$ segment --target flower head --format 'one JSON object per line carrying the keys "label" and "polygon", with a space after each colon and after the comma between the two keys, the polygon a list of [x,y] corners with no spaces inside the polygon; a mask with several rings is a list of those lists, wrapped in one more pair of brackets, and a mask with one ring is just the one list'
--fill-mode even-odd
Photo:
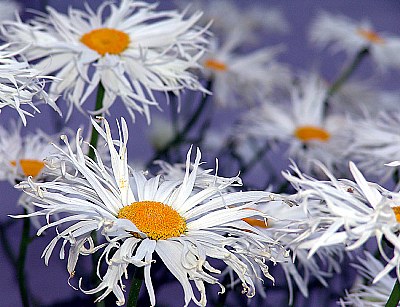
{"label": "flower head", "polygon": [[[100,157],[95,162],[82,153],[79,130],[76,139],[76,154],[72,149],[66,137],[63,137],[67,147],[65,151],[60,148],[60,158],[75,167],[74,173],[63,172],[63,176],[53,182],[34,182],[30,180],[22,183],[18,186],[35,198],[35,203],[41,210],[33,214],[47,216],[48,225],[41,228],[38,233],[56,225],[59,230],[57,235],[46,248],[43,255],[47,263],[57,242],[62,240],[70,243],[68,266],[69,273],[74,276],[79,254],[89,254],[103,248],[102,258],[106,258],[107,270],[98,287],[83,292],[92,294],[105,290],[98,300],[102,299],[112,292],[116,295],[118,305],[124,304],[122,276],[126,274],[129,263],[144,268],[145,282],[152,306],[156,301],[151,276],[153,253],[157,253],[163,263],[183,286],[185,305],[193,300],[196,304],[204,306],[207,302],[204,283],[218,284],[223,288],[218,278],[220,271],[209,264],[209,258],[218,259],[233,270],[243,285],[243,292],[250,296],[254,296],[254,268],[249,264],[251,260],[261,267],[262,272],[267,272],[266,261],[272,258],[282,248],[278,243],[247,223],[242,219],[264,215],[253,208],[257,203],[272,201],[268,192],[224,192],[227,186],[239,179],[233,178],[198,190],[194,190],[202,153],[197,149],[196,158],[191,167],[191,149],[187,155],[185,174],[181,180],[169,180],[159,176],[148,178],[142,172],[130,169],[127,164],[127,149],[128,131],[125,121],[121,122],[119,140],[112,140],[109,124],[105,120],[105,132],[94,123],[100,134],[106,138],[111,157],[111,169],[104,165]],[[100,246],[94,246],[90,235],[93,231],[104,239]],[[59,214],[66,217],[57,221],[52,221],[53,214]],[[198,299],[194,293],[193,286],[201,293]],[[189,280],[195,280],[194,285]]]}
{"label": "flower head", "polygon": [[[119,5],[106,1],[95,12],[87,6],[87,12],[71,8],[66,16],[49,7],[47,16],[40,16],[26,23],[19,20],[15,22],[11,21],[3,23],[3,35],[10,40],[31,45],[24,53],[28,60],[38,60],[38,66],[62,79],[61,83],[53,84],[50,88],[50,92],[58,95],[62,94],[70,105],[68,116],[70,115],[73,105],[82,110],[82,105],[100,83],[105,87],[104,107],[94,113],[105,113],[119,96],[127,108],[130,115],[134,118],[134,111],[141,113],[150,121],[149,106],[158,104],[154,96],[154,91],[171,91],[177,94],[183,89],[203,90],[201,85],[189,70],[198,66],[197,61],[204,51],[207,41],[204,34],[205,30],[195,26],[202,14],[198,12],[187,18],[176,10],[155,12],[156,5],[132,0],[123,0]],[[109,11],[109,15],[104,19],[105,11]]]}

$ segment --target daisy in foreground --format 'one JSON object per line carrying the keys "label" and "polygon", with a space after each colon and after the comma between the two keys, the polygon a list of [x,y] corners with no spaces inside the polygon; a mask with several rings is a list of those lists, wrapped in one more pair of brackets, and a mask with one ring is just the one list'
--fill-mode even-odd
{"label": "daisy in foreground", "polygon": [[27,49],[22,49],[15,51],[10,51],[10,44],[7,44],[0,46],[0,111],[5,107],[11,107],[17,111],[24,125],[27,125],[26,116],[33,116],[33,114],[21,108],[26,105],[33,109],[34,112],[40,113],[39,109],[35,106],[36,102],[41,101],[48,104],[61,115],[61,112],[55,103],[56,97],[51,97],[43,90],[46,80],[51,78],[42,76],[39,71],[31,67],[26,61],[21,61],[14,58]]}
{"label": "daisy in foreground", "polygon": [[[79,254],[91,254],[103,248],[101,259],[106,258],[107,270],[98,287],[91,290],[82,290],[82,279],[78,285],[84,293],[92,294],[105,290],[97,300],[102,300],[113,291],[117,299],[117,305],[123,305],[125,301],[122,277],[128,278],[127,269],[129,264],[144,268],[144,278],[151,305],[157,304],[151,277],[151,268],[155,251],[168,269],[183,286],[185,307],[193,300],[198,305],[205,306],[207,302],[204,283],[218,284],[224,292],[224,286],[220,284],[218,277],[221,272],[209,263],[210,258],[218,259],[233,270],[241,281],[244,293],[250,298],[255,294],[254,275],[257,279],[254,263],[261,268],[261,272],[268,275],[267,260],[276,261],[272,255],[279,254],[281,246],[259,230],[242,220],[251,217],[266,217],[255,208],[257,203],[274,201],[271,193],[258,191],[224,193],[226,187],[237,182],[236,178],[201,189],[194,190],[201,154],[198,149],[194,163],[190,163],[191,149],[187,153],[186,170],[183,180],[168,180],[158,176],[148,179],[143,172],[133,170],[127,166],[127,150],[128,130],[124,119],[121,120],[119,141],[112,140],[109,124],[104,120],[105,132],[94,122],[95,127],[107,141],[111,157],[111,169],[107,168],[99,157],[95,162],[83,154],[78,129],[76,140],[76,154],[72,149],[67,138],[63,137],[68,150],[60,150],[59,157],[69,165],[73,165],[77,171],[71,174],[65,171],[58,181],[38,183],[28,180],[17,186],[34,198],[38,211],[28,216],[39,215],[46,216],[48,224],[39,230],[38,234],[52,227],[57,227],[57,235],[43,252],[46,265],[59,239],[70,244],[67,267],[71,278],[76,274],[75,269]],[[103,243],[95,247],[91,237],[92,232],[104,238]],[[53,214],[58,214],[64,218],[52,221]],[[200,297],[196,297],[193,286],[197,287]]]}
{"label": "daisy in foreground", "polygon": [[26,23],[20,20],[3,22],[2,34],[11,41],[31,45],[25,52],[26,59],[39,61],[38,66],[62,79],[60,83],[51,85],[50,92],[58,95],[62,94],[70,104],[68,117],[74,105],[81,110],[81,106],[98,86],[104,86],[105,94],[102,108],[95,111],[99,114],[108,110],[117,97],[121,98],[133,119],[135,111],[145,115],[150,122],[149,105],[158,105],[152,91],[171,91],[178,95],[182,89],[203,90],[202,86],[189,70],[198,67],[197,61],[204,51],[207,41],[204,28],[195,26],[202,14],[197,12],[187,18],[182,13],[175,10],[165,11],[155,11],[156,5],[134,0],[122,0],[118,6],[109,0],[100,5],[96,12],[86,6],[87,12],[70,8],[67,15],[62,14],[48,6],[48,15],[38,17]]}

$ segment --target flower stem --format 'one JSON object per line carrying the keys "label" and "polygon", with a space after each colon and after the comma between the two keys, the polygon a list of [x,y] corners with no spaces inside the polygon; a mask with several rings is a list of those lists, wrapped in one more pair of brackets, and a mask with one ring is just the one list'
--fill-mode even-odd
{"label": "flower stem", "polygon": [[143,267],[136,267],[134,273],[132,280],[130,291],[127,304],[127,307],[135,307],[139,306],[137,304],[141,287],[144,279]]}
{"label": "flower stem", "polygon": [[[90,146],[88,154],[88,157],[94,160],[95,156],[95,154],[94,149],[97,148],[98,136],[98,132],[93,126],[90,141]],[[98,85],[97,95],[96,100],[95,111],[100,110],[103,106],[103,100],[105,92],[104,86],[103,86],[101,82]]]}
{"label": "flower stem", "polygon": [[[27,250],[30,240],[30,218],[23,218],[23,227],[22,234],[17,261],[17,276],[18,282],[22,303],[24,307],[29,307],[29,300],[27,288],[26,284],[25,267],[26,258]],[[28,214],[27,210],[24,208],[24,215]]]}
{"label": "flower stem", "polygon": [[386,307],[396,307],[398,304],[400,300],[400,284],[398,279],[396,277],[396,283],[395,283],[389,298],[385,306]]}
{"label": "flower stem", "polygon": [[[97,147],[98,139],[99,135],[97,130],[93,126],[92,128],[88,157],[93,160],[95,159],[95,150]],[[99,82],[98,87],[96,100],[95,111],[100,110],[103,106],[103,100],[105,92],[105,89],[101,82]],[[97,274],[96,270],[99,257],[96,253],[92,253],[92,262],[93,262],[91,278],[94,285],[98,284],[97,283]],[[97,234],[94,230],[91,235],[94,245],[96,246],[98,242],[97,238]],[[103,307],[105,302],[101,301],[96,304],[97,307]]]}
{"label": "flower stem", "polygon": [[[209,99],[207,94],[203,94],[201,101],[192,115],[187,121],[185,125],[182,130],[175,134],[175,137],[165,145],[165,147],[157,151],[154,157],[146,164],[147,169],[153,161],[158,159],[164,156],[174,147],[184,142],[186,137],[190,131],[197,122],[204,110],[207,103]],[[206,89],[209,91],[212,85],[211,79],[206,85]]]}

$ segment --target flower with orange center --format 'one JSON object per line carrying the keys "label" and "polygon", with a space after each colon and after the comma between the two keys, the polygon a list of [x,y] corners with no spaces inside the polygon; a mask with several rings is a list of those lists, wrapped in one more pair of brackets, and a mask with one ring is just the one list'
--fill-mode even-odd
{"label": "flower with orange center", "polygon": [[186,224],[185,219],[180,216],[178,212],[171,207],[160,202],[152,201],[138,201],[140,202],[135,202],[130,205],[123,207],[118,213],[118,218],[127,219],[134,223],[139,230],[147,235],[150,239],[157,240],[163,240],[174,237],[178,237],[186,231]]}
{"label": "flower with orange center", "polygon": [[[37,177],[45,166],[45,163],[42,161],[30,159],[22,159],[18,161],[18,162],[23,172],[26,177],[32,176],[33,177]],[[10,162],[13,167],[17,166],[17,161],[14,160]]]}
{"label": "flower with orange center", "polygon": [[88,47],[96,51],[103,56],[107,53],[112,54],[118,55],[128,48],[130,41],[129,35],[121,31],[115,29],[107,28],[100,28],[91,31],[85,34],[81,37],[80,41]]}
{"label": "flower with orange center", "polygon": [[316,140],[316,141],[327,142],[330,138],[330,133],[324,129],[316,126],[304,125],[306,126],[301,126],[296,129],[294,133],[295,137],[299,139],[300,141],[305,142]]}
{"label": "flower with orange center", "polygon": [[207,59],[204,63],[204,67],[205,67],[208,69],[219,72],[223,72],[228,70],[228,68],[226,64],[221,61],[214,59]]}
{"label": "flower with orange center", "polygon": [[365,39],[372,43],[377,44],[382,44],[384,43],[384,39],[381,37],[375,32],[371,30],[368,30],[362,29],[361,28],[357,30],[357,33]]}
{"label": "flower with orange center", "polygon": [[396,207],[392,207],[392,209],[395,215],[397,222],[400,223],[400,206],[394,206]]}

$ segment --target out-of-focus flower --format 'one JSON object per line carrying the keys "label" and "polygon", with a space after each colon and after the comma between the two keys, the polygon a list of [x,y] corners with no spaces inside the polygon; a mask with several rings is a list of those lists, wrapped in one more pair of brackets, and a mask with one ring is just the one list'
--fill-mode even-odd
{"label": "out-of-focus flower", "polygon": [[[386,267],[375,276],[374,283],[379,280],[393,269],[397,267],[396,271],[399,275],[400,259],[400,240],[399,236],[400,224],[399,204],[400,198],[400,193],[390,192],[377,184],[367,182],[354,163],[350,162],[350,170],[356,182],[348,180],[338,180],[323,165],[319,165],[330,181],[320,181],[302,174],[297,167],[293,166],[296,176],[287,173],[283,174],[290,183],[306,197],[307,209],[313,217],[309,233],[310,238],[300,243],[297,248],[308,249],[311,257],[320,247],[344,244],[347,250],[353,250],[363,245],[370,237],[375,237],[383,258],[387,261]],[[394,245],[393,255],[387,255],[383,252],[382,243],[383,238]]]}
{"label": "out-of-focus flower", "polygon": [[390,180],[397,168],[384,167],[384,165],[394,160],[400,160],[400,134],[399,130],[400,124],[400,112],[393,112],[389,113],[385,112],[378,114],[370,115],[366,118],[356,120],[352,126],[352,133],[353,141],[346,151],[351,160],[356,161],[359,168],[363,170],[365,173],[383,177],[382,181]]}
{"label": "out-of-focus flower", "polygon": [[305,170],[310,171],[313,159],[321,160],[331,168],[334,166],[339,168],[343,163],[343,157],[342,148],[346,148],[349,137],[347,133],[347,122],[346,118],[340,115],[330,114],[325,114],[324,105],[327,93],[327,87],[316,75],[312,75],[308,79],[301,80],[300,84],[292,86],[290,104],[280,104],[276,101],[266,100],[261,107],[252,108],[244,117],[237,131],[239,138],[244,139],[252,138],[258,140],[262,143],[266,141],[274,142],[278,142],[289,145],[288,156],[296,160]]}
{"label": "out-of-focus flower", "polygon": [[[80,144],[80,130],[78,130],[76,140],[76,153],[72,149],[67,138],[63,138],[67,147],[65,151],[61,150],[62,159],[75,166],[76,171],[70,174],[64,171],[59,180],[52,182],[35,182],[28,180],[18,186],[35,199],[35,203],[41,210],[33,214],[47,216],[48,224],[40,229],[38,233],[52,227],[58,227],[57,235],[49,244],[43,254],[47,264],[58,240],[70,243],[67,268],[72,278],[75,274],[75,269],[79,254],[93,253],[103,248],[101,259],[106,258],[108,267],[98,287],[84,292],[92,294],[105,290],[97,300],[101,300],[112,292],[117,296],[117,305],[123,305],[125,301],[123,290],[122,278],[127,272],[128,264],[144,268],[145,282],[151,304],[155,306],[156,300],[151,278],[151,267],[154,251],[183,287],[185,306],[192,300],[198,305],[204,306],[207,302],[204,283],[217,284],[224,290],[218,278],[220,272],[208,262],[209,257],[220,260],[233,270],[241,281],[244,293],[251,298],[255,292],[253,280],[255,269],[250,265],[251,261],[257,264],[266,275],[268,271],[266,261],[273,260],[274,250],[280,250],[281,245],[241,219],[264,215],[254,208],[256,203],[271,201],[271,193],[261,191],[222,193],[236,178],[209,186],[193,194],[201,157],[199,149],[192,167],[190,162],[191,150],[187,154],[186,168],[183,180],[164,180],[160,175],[149,179],[141,172],[130,169],[127,164],[127,150],[128,130],[124,119],[122,121],[119,140],[112,140],[110,128],[105,120],[105,132],[94,122],[95,127],[107,141],[111,157],[111,170],[102,163],[100,156],[95,162],[83,154]],[[91,237],[92,231],[104,237],[106,241],[95,247]],[[58,213],[66,217],[56,221],[51,221],[53,215]],[[199,292],[199,298],[194,294],[193,285]]]}
{"label": "out-of-focus flower", "polygon": [[344,51],[351,55],[354,55],[364,48],[368,48],[371,55],[376,64],[382,69],[400,67],[400,37],[384,33],[376,33],[369,21],[365,20],[360,22],[355,21],[342,15],[336,15],[325,12],[321,12],[316,18],[311,27],[310,34],[311,40],[318,45],[323,46],[331,45],[333,52]]}
{"label": "out-of-focus flower", "polygon": [[[364,252],[365,260],[358,256],[359,264],[352,265],[355,267],[362,278],[359,282],[355,284],[351,291],[346,293],[346,297],[340,300],[341,306],[348,306],[371,307],[385,306],[391,293],[396,280],[396,278],[387,275],[382,278],[376,283],[370,283],[378,273],[382,271],[384,267],[383,264],[367,251]],[[366,284],[364,279],[369,280]]]}
{"label": "out-of-focus flower", "polygon": [[[62,14],[48,6],[48,14],[26,22],[20,20],[3,22],[2,33],[8,40],[31,45],[24,53],[29,61],[38,61],[37,66],[42,68],[47,73],[53,73],[63,81],[50,86],[50,93],[62,94],[70,104],[68,115],[69,117],[74,106],[81,110],[82,105],[101,82],[106,90],[102,109],[93,112],[99,114],[107,111],[118,96],[121,98],[133,119],[135,111],[143,113],[150,122],[149,106],[158,104],[153,91],[173,91],[177,96],[182,89],[204,90],[196,78],[189,70],[198,67],[198,61],[206,47],[205,29],[198,27],[196,23],[202,15],[198,12],[185,19],[185,14],[175,10],[155,12],[156,5],[132,0],[124,0],[118,5],[108,1],[99,6],[96,12],[87,7],[87,12],[69,8],[68,15]],[[104,19],[105,10],[111,13]]]}
{"label": "out-of-focus flower", "polygon": [[[203,64],[205,75],[213,81],[212,88],[213,96],[215,100],[219,105],[227,107],[249,105],[253,104],[261,98],[271,93],[278,88],[286,88],[290,82],[291,78],[290,70],[284,65],[279,63],[276,59],[277,55],[283,50],[283,46],[267,47],[244,54],[239,53],[232,50],[242,41],[228,41],[220,47],[215,39],[208,54],[203,57]],[[233,37],[232,40],[238,39]]]}
{"label": "out-of-focus flower", "polygon": [[41,101],[48,104],[60,114],[61,114],[59,109],[55,103],[56,97],[50,96],[44,91],[45,81],[52,79],[47,76],[42,76],[38,70],[31,68],[27,62],[15,59],[15,56],[27,50],[26,48],[15,51],[10,51],[10,44],[5,44],[0,47],[0,110],[5,107],[10,107],[15,109],[18,113],[24,125],[27,123],[26,116],[33,116],[32,114],[22,108],[26,105],[32,108],[34,112],[40,113],[39,109],[35,106],[36,102]]}
{"label": "out-of-focus flower", "polygon": [[40,130],[21,136],[21,126],[12,121],[8,129],[0,125],[0,180],[7,180],[14,185],[17,181],[26,180],[30,175],[35,180],[42,178],[42,173],[45,167],[45,163],[44,159],[46,158],[56,151],[51,142],[55,140],[50,136]]}

